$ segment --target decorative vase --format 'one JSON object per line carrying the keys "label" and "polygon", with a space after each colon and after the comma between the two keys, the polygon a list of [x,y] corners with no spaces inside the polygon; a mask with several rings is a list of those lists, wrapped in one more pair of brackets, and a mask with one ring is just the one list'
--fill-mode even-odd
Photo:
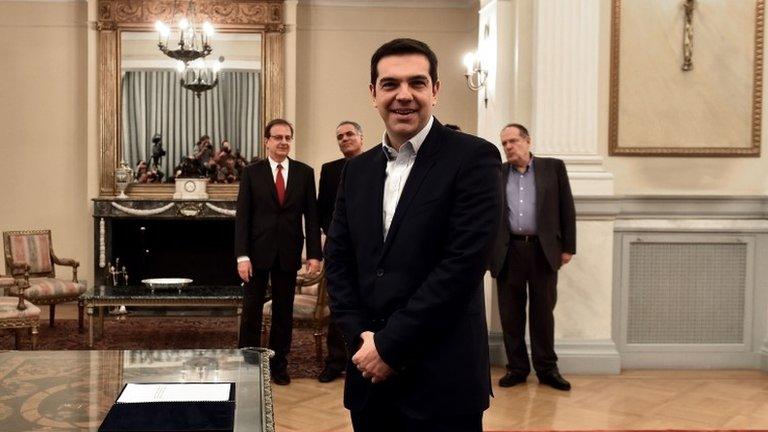
{"label": "decorative vase", "polygon": [[124,160],[121,160],[121,164],[115,171],[115,182],[117,189],[120,193],[116,198],[119,199],[125,199],[130,198],[124,193],[133,179],[133,170],[128,166]]}

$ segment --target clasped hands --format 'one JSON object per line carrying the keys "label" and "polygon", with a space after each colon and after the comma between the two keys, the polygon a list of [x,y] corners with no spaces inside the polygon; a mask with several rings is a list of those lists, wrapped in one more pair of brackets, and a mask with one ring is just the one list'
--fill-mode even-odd
{"label": "clasped hands", "polygon": [[362,342],[361,346],[351,359],[353,363],[366,379],[370,379],[373,384],[386,380],[394,372],[383,360],[379,355],[374,342],[374,333],[370,331],[366,331],[360,334]]}

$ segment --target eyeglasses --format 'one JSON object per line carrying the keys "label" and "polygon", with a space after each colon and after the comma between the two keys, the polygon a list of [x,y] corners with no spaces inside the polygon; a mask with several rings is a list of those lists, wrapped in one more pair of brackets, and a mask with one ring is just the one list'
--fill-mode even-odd
{"label": "eyeglasses", "polygon": [[293,138],[291,135],[270,135],[270,137],[269,138],[277,141],[281,141],[292,142]]}

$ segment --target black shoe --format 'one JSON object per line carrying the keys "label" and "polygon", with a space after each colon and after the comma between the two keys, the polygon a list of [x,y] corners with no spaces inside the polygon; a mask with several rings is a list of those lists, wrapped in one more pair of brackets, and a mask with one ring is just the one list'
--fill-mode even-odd
{"label": "black shoe", "polygon": [[571,391],[571,384],[561,376],[559,372],[555,371],[542,375],[538,375],[538,379],[541,384],[548,385],[558,390],[567,391]]}
{"label": "black shoe", "polygon": [[527,375],[522,375],[514,374],[508,371],[499,381],[499,387],[511,387],[520,384],[525,383],[527,379]]}
{"label": "black shoe", "polygon": [[333,381],[341,376],[342,372],[338,370],[325,366],[321,373],[320,373],[318,377],[318,381],[322,383],[328,383]]}
{"label": "black shoe", "polygon": [[273,371],[271,375],[273,383],[277,385],[286,385],[290,384],[291,380],[290,376],[288,375],[287,371],[283,370],[285,371]]}

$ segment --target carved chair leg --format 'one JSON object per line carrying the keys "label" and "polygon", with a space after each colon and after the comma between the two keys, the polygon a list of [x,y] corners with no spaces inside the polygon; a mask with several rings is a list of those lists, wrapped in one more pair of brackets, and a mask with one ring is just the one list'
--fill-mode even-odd
{"label": "carved chair leg", "polygon": [[322,356],[323,352],[322,345],[322,339],[323,333],[322,331],[318,331],[316,330],[314,334],[316,353],[316,359],[317,363],[322,362],[323,357]]}
{"label": "carved chair leg", "polygon": [[84,330],[84,301],[82,300],[78,300],[78,332],[83,334]]}
{"label": "carved chair leg", "polygon": [[38,327],[39,326],[35,325],[30,329],[30,332],[31,350],[35,350],[36,349],[38,333]]}
{"label": "carved chair leg", "polygon": [[269,321],[265,316],[263,320],[262,318],[261,337],[261,346],[264,347],[268,347],[269,345],[269,329],[270,323]]}
{"label": "carved chair leg", "polygon": [[54,327],[55,310],[56,304],[52,304],[48,307],[50,308],[49,319],[49,327]]}

